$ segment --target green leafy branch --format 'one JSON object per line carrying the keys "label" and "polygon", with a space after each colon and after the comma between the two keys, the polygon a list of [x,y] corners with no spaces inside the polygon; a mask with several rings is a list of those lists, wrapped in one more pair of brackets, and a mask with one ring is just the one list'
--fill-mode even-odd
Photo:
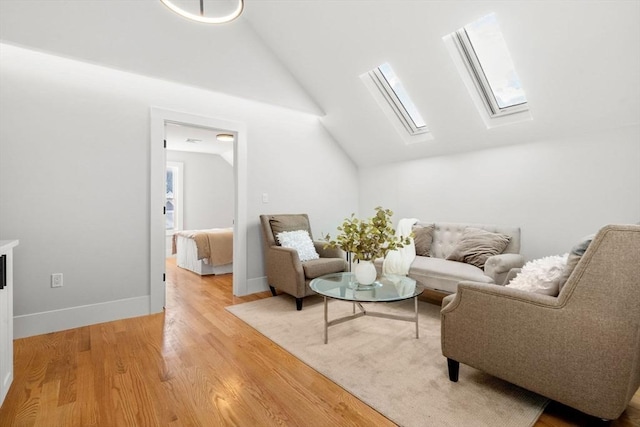
{"label": "green leafy branch", "polygon": [[344,220],[341,226],[336,227],[339,233],[333,241],[329,234],[323,236],[327,243],[324,248],[339,248],[347,252],[351,252],[357,260],[373,260],[381,257],[385,257],[388,252],[394,250],[401,248],[410,243],[410,237],[401,238],[396,236],[391,221],[392,211],[381,207],[375,207],[376,213],[374,217],[364,220],[357,219],[354,214]]}

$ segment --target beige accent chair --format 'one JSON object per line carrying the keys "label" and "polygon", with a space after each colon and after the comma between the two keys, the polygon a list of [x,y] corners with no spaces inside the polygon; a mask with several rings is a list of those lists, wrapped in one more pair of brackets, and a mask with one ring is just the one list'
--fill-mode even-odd
{"label": "beige accent chair", "polygon": [[457,294],[444,298],[441,313],[441,342],[443,355],[447,357],[450,381],[458,381],[459,362],[468,365],[596,417],[604,419],[616,419],[623,413],[640,385],[640,225],[607,225],[599,231],[581,258],[557,297],[521,291],[496,285],[460,281]]}
{"label": "beige accent chair", "polygon": [[309,282],[315,278],[327,274],[346,271],[347,265],[343,251],[339,249],[324,248],[325,242],[314,241],[315,248],[321,258],[301,262],[295,249],[286,248],[279,245],[276,237],[279,232],[286,231],[307,230],[313,241],[309,220],[307,214],[282,214],[278,215],[260,215],[263,234],[265,260],[268,283],[272,294],[276,296],[276,288],[296,298],[296,310],[301,310],[304,296],[305,297],[316,293],[309,288]]}

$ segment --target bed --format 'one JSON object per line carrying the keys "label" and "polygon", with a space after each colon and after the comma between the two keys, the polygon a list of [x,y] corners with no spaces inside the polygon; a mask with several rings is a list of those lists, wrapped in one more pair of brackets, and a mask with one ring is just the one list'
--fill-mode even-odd
{"label": "bed", "polygon": [[180,267],[191,271],[200,275],[216,275],[232,273],[233,247],[233,228],[214,228],[203,230],[188,230],[176,232],[173,236],[173,253],[176,254],[176,264]]}

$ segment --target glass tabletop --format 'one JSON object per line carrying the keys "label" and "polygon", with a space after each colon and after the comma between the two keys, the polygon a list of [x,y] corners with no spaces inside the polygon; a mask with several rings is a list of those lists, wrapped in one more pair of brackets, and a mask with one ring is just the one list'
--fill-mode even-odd
{"label": "glass tabletop", "polygon": [[357,283],[354,273],[335,273],[322,276],[312,280],[310,284],[311,289],[321,295],[329,297],[348,301],[369,302],[386,302],[399,301],[412,298],[423,293],[425,288],[422,284],[411,278],[404,276],[389,275],[379,278],[371,285],[364,286]]}

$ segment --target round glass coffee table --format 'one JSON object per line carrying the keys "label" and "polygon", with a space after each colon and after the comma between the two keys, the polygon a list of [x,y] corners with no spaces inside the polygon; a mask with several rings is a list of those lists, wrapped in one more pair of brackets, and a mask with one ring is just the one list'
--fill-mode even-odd
{"label": "round glass coffee table", "polygon": [[[386,276],[379,278],[371,285],[365,286],[358,284],[353,273],[345,272],[325,275],[312,280],[309,287],[324,298],[324,343],[328,342],[328,327],[367,315],[410,322],[415,322],[416,338],[419,338],[418,325],[418,296],[424,292],[424,286],[417,281],[405,276]],[[414,316],[406,316],[368,311],[363,307],[362,303],[396,302],[405,300],[414,298]],[[328,321],[328,302],[329,298],[353,302],[353,314]],[[356,314],[356,305],[359,310]]]}

